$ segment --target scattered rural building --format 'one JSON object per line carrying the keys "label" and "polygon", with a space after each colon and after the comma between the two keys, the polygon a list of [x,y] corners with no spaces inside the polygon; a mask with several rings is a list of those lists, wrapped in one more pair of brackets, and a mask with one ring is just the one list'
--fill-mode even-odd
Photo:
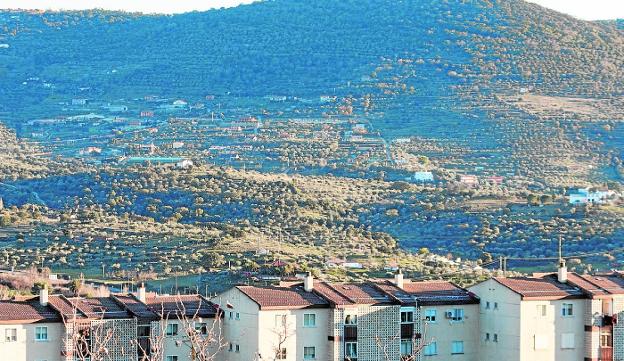
{"label": "scattered rural building", "polygon": [[93,146],[89,146],[79,151],[81,152],[78,152],[82,155],[98,155],[102,153],[102,148]]}
{"label": "scattered rural building", "polygon": [[176,168],[183,169],[188,169],[192,167],[193,167],[194,164],[191,160],[185,159],[176,163]]}
{"label": "scattered rural building", "polygon": [[432,172],[430,171],[418,171],[414,173],[413,178],[414,181],[423,183],[432,182],[434,181],[434,177]]}
{"label": "scattered rural building", "polygon": [[475,175],[460,175],[459,178],[459,182],[467,186],[477,186],[479,182],[478,177]]}
{"label": "scattered rural building", "polygon": [[502,176],[491,176],[487,178],[487,181],[492,184],[498,185],[502,185],[504,180],[504,177]]}
{"label": "scattered rural building", "polygon": [[569,204],[602,204],[606,203],[615,196],[615,192],[607,189],[591,188],[578,188],[580,189],[573,190],[569,192]]}
{"label": "scattered rural building", "polygon": [[88,99],[84,98],[75,98],[71,100],[71,104],[74,105],[80,105],[82,106],[87,105],[88,101]]}

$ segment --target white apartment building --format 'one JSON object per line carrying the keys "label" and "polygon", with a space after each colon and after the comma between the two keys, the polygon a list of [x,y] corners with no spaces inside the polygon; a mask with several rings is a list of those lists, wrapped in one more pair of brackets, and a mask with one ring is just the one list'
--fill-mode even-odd
{"label": "white apartment building", "polygon": [[404,282],[400,272],[392,282],[342,283],[315,282],[309,274],[303,283],[268,287],[236,286],[213,299],[225,312],[225,327],[226,339],[231,345],[223,360],[349,360],[353,361],[402,360],[478,360],[478,335],[475,331],[478,327],[479,317],[478,298],[467,291],[447,282]]}
{"label": "white apartment building", "polygon": [[558,272],[549,274],[537,274],[532,277],[494,278],[468,288],[481,298],[480,323],[480,338],[481,359],[487,361],[500,359],[526,361],[601,361],[624,360],[624,310],[624,277],[618,272],[600,275],[581,275],[568,272],[562,259]]}
{"label": "white apartment building", "polygon": [[[192,337],[208,337],[215,322],[219,323],[219,313],[212,303],[198,295],[186,295],[168,296],[148,295],[142,287],[137,295],[113,295],[109,297],[69,298],[59,295],[48,295],[45,289],[40,292],[39,296],[0,302],[0,359],[19,361],[72,361],[98,359],[117,361],[153,360],[156,355],[164,361],[189,361],[193,359],[192,345],[189,341],[189,330],[193,331]],[[205,344],[204,351],[216,353],[218,347]],[[94,357],[96,353],[100,358]]]}
{"label": "white apartment building", "polygon": [[[101,329],[114,335],[106,344],[107,361],[147,360],[180,361],[203,360],[190,341],[192,337],[219,340],[204,349],[221,361],[305,360],[350,361],[501,361],[607,361],[624,360],[624,275],[617,272],[599,275],[568,273],[562,260],[558,272],[525,277],[493,278],[465,289],[444,281],[409,282],[399,271],[393,280],[382,280],[360,283],[335,283],[316,281],[309,274],[302,282],[272,286],[236,286],[209,301],[198,295],[149,295],[142,287],[137,294],[121,294],[108,297],[78,298],[50,295],[44,289],[39,296],[0,302],[0,357],[10,354],[10,361],[72,361],[80,359],[77,352],[93,346]],[[88,342],[70,342],[76,330],[88,333]]]}

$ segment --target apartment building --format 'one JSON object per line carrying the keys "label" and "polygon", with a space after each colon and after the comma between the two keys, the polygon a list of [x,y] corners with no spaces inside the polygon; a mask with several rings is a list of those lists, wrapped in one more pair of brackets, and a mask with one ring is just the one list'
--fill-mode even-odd
{"label": "apartment building", "polygon": [[485,361],[506,360],[514,361],[583,360],[584,350],[584,327],[583,316],[585,301],[583,293],[573,286],[557,281],[555,274],[538,278],[525,277],[511,278],[493,278],[468,289],[481,297],[480,318],[480,338],[481,360]]}
{"label": "apartment building", "polygon": [[502,356],[505,360],[599,361],[624,360],[624,302],[624,276],[619,272],[597,275],[581,275],[568,272],[564,260],[560,259],[557,273],[538,274],[531,277],[493,278],[468,289],[481,297],[480,324],[481,339],[480,344],[482,360],[500,360]]}
{"label": "apartment building", "polygon": [[411,282],[403,280],[403,275],[398,273],[393,281],[357,283],[332,283],[315,281],[309,274],[302,283],[268,287],[236,286],[213,299],[225,312],[224,328],[230,347],[223,360],[350,360],[354,361],[381,360],[447,360],[451,358],[458,360],[478,360],[478,342],[479,300],[475,295],[448,282]]}
{"label": "apartment building", "polygon": [[[412,282],[404,279],[400,273],[395,276],[393,283],[389,281],[379,284],[380,288],[401,300],[404,305],[410,305],[409,301],[413,300],[410,306],[414,308],[415,333],[419,338],[415,340],[414,346],[422,349],[417,359],[434,361],[451,360],[465,361],[472,360],[479,360],[479,339],[477,331],[480,326],[479,304],[480,300],[476,295],[452,283],[444,281],[430,281]],[[411,354],[410,350],[404,348],[410,346],[404,342],[406,338],[402,329],[402,355]],[[403,329],[405,318],[402,311],[401,323]]]}
{"label": "apartment building", "polygon": [[[116,361],[152,360],[151,355],[166,361],[184,361],[194,359],[192,337],[208,338],[210,333],[220,321],[217,308],[199,295],[186,295],[168,296],[148,295],[142,287],[137,295],[112,295],[108,297],[70,298],[60,295],[49,295],[45,288],[38,296],[7,301],[0,301],[0,347],[0,354],[17,361],[71,361],[97,359]],[[218,352],[218,346],[204,344],[201,352]]]}

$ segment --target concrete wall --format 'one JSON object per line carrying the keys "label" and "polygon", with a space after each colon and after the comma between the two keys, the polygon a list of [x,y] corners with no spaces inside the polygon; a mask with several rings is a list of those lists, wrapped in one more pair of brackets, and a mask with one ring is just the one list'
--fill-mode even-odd
{"label": "concrete wall", "polygon": [[[421,318],[424,318],[427,310],[436,310],[436,322],[424,324],[425,342],[436,342],[438,354],[434,356],[428,356],[423,358],[424,360],[439,361],[448,360],[469,361],[479,361],[479,325],[480,317],[478,304],[473,305],[437,306],[422,306],[420,312]],[[460,308],[464,310],[464,320],[459,322],[449,320],[445,318],[445,312],[456,308]],[[452,341],[463,341],[464,347],[464,354],[452,354]]]}
{"label": "concrete wall", "polygon": [[[522,337],[521,342],[521,361],[549,360],[566,361],[584,360],[585,352],[584,322],[585,300],[575,300],[537,301],[523,301],[521,308],[522,321],[521,326]],[[573,304],[573,316],[562,316],[562,308],[564,303]],[[564,348],[563,337],[570,337],[574,339],[572,348]],[[545,346],[541,349],[536,349],[536,336],[544,340]],[[546,316],[542,316],[538,310],[538,305],[545,305],[547,311]]]}
{"label": "concrete wall", "polygon": [[[488,280],[470,288],[471,291],[478,295],[481,299],[480,313],[481,317],[481,360],[486,361],[508,360],[513,361],[583,361],[585,354],[585,327],[586,300],[582,299],[562,300],[521,300],[520,296],[494,280]],[[562,316],[562,308],[564,303],[569,303],[573,305],[573,316]],[[573,347],[564,349],[563,341],[564,337],[573,339]],[[546,307],[546,314],[542,315],[542,307]],[[490,340],[486,340],[486,333],[490,333]],[[494,342],[494,334],[498,338],[498,342]]]}
{"label": "concrete wall", "polygon": [[[521,301],[520,296],[500,284],[494,280],[490,279],[469,288],[468,289],[480,297],[481,301],[479,309],[480,321],[480,331],[474,331],[479,334],[480,356],[480,360],[485,361],[520,361],[521,357],[521,344],[520,307]],[[489,310],[487,307],[488,301],[490,305]],[[485,337],[489,333],[489,340]],[[498,307],[493,307],[496,302]],[[497,341],[493,340],[497,336]]]}
{"label": "concrete wall", "polygon": [[[62,361],[61,350],[63,343],[62,339],[64,327],[62,323],[32,323],[30,324],[4,324],[0,325],[0,359],[4,360],[35,361],[43,360],[52,361]],[[39,326],[46,326],[48,333],[48,341],[35,341],[35,328]],[[13,342],[7,342],[5,336],[6,329],[13,329],[17,329],[17,341]]]}
{"label": "concrete wall", "polygon": [[[227,342],[231,342],[233,346],[232,352],[227,347],[222,356],[221,360],[234,361],[273,360],[280,345],[286,349],[286,360],[304,360],[304,347],[315,347],[316,360],[327,360],[329,341],[328,342],[329,308],[313,308],[293,310],[260,310],[257,304],[237,289],[233,288],[218,296],[213,301],[221,305],[225,313],[224,327]],[[304,314],[314,314],[316,319],[316,327],[304,327]],[[285,316],[286,324],[281,323]],[[236,351],[236,345],[239,345],[239,352]],[[229,303],[231,308],[224,306]]]}

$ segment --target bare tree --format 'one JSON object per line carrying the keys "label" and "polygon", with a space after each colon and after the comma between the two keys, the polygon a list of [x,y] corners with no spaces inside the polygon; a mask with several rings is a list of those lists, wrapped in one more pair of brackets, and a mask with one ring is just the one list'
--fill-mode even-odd
{"label": "bare tree", "polygon": [[[136,342],[137,348],[140,354],[140,361],[161,361],[164,359],[165,339],[166,331],[169,320],[169,313],[166,313],[164,309],[164,305],[161,305],[161,310],[157,313],[160,319],[156,322],[150,322],[149,326],[149,332],[148,336],[144,337],[138,335]],[[146,342],[141,342],[141,338],[148,341]],[[157,325],[157,327],[153,327],[153,325]]]}
{"label": "bare tree", "polygon": [[70,314],[61,313],[65,331],[65,336],[63,342],[65,353],[68,360],[85,361],[100,361],[105,360],[109,352],[109,346],[114,336],[114,329],[106,326],[104,322],[104,310],[93,317],[85,317],[79,316],[80,311],[77,305],[78,300],[68,300],[72,306],[72,310]]}
{"label": "bare tree", "polygon": [[226,347],[227,343],[224,338],[223,330],[222,311],[218,308],[213,323],[209,327],[207,323],[200,322],[201,317],[199,315],[204,299],[200,297],[196,308],[190,315],[186,307],[179,297],[177,301],[177,308],[176,312],[177,318],[181,323],[185,338],[176,342],[180,345],[186,345],[190,350],[191,361],[212,361],[216,360],[218,354]]}
{"label": "bare tree", "polygon": [[277,343],[274,348],[274,360],[281,360],[286,359],[286,348],[284,347],[289,338],[295,334],[295,331],[290,329],[288,322],[288,315],[280,315],[280,322],[276,326],[273,331],[277,337]]}

